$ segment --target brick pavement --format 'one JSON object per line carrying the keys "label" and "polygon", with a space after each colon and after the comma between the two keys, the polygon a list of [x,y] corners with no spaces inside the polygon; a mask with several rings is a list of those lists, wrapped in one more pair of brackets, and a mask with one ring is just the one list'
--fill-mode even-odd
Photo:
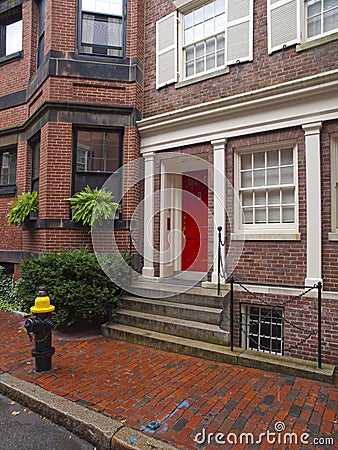
{"label": "brick pavement", "polygon": [[[70,336],[54,331],[53,344],[57,351],[53,358],[54,371],[40,374],[34,372],[34,362],[31,356],[31,344],[23,328],[24,320],[20,316],[0,311],[0,369],[20,378],[35,383],[52,392],[102,413],[120,419],[129,426],[139,429],[146,427],[150,421],[162,421],[154,433],[149,428],[144,431],[155,437],[174,444],[183,449],[195,449],[204,448],[211,450],[218,448],[253,449],[325,449],[338,448],[338,381],[334,386],[305,379],[281,375],[264,371],[208,361],[192,357],[165,352],[109,339],[99,335]],[[214,436],[208,445],[194,442],[194,437],[205,429],[207,433],[223,433],[226,437],[218,436],[219,441],[227,439],[233,442],[239,441],[242,433],[253,433],[255,439],[259,438],[260,433],[274,433],[276,422],[283,422],[286,431],[268,437],[262,435],[262,442],[254,445],[242,444],[216,444]],[[335,445],[294,444],[279,444],[278,440],[288,439],[285,433],[296,433],[299,439],[302,433],[309,433],[308,443],[312,442],[313,438],[335,438]]]}

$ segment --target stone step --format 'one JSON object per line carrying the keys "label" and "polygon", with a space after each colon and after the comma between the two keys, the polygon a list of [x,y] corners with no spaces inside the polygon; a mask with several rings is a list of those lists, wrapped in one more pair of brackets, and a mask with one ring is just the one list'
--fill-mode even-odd
{"label": "stone step", "polygon": [[199,340],[170,335],[166,333],[162,333],[116,323],[102,325],[101,330],[103,335],[114,339],[121,340],[158,349],[202,358],[220,362],[225,362],[237,364],[238,351],[231,352],[229,347],[211,343],[204,342]]}
{"label": "stone step", "polygon": [[229,332],[223,330],[217,325],[206,324],[204,323],[164,316],[148,314],[143,312],[118,309],[116,313],[115,321],[120,324],[131,326],[167,334],[223,345],[229,345]]}
{"label": "stone step", "polygon": [[102,334],[108,337],[158,349],[197,357],[214,361],[249,367],[277,372],[282,374],[307,378],[333,384],[335,379],[335,365],[322,364],[322,368],[318,369],[316,362],[263,353],[238,348],[234,348],[233,351],[228,347],[185,338],[128,326],[120,324],[106,324],[102,326]]}
{"label": "stone step", "polygon": [[184,303],[172,302],[166,300],[141,298],[130,296],[122,296],[119,300],[118,306],[123,309],[142,312],[155,315],[185,319],[203,323],[218,325],[222,322],[223,310],[220,308],[213,308]]}

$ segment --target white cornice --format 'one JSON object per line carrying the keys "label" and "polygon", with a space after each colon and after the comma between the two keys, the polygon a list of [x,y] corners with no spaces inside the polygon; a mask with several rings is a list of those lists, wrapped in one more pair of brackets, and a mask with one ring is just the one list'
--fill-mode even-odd
{"label": "white cornice", "polygon": [[210,102],[192,106],[141,120],[138,125],[142,140],[141,146],[142,152],[156,151],[181,145],[187,145],[208,140],[242,135],[265,130],[273,129],[280,126],[287,127],[299,125],[306,123],[333,119],[338,117],[338,70],[332,71],[244,93]]}

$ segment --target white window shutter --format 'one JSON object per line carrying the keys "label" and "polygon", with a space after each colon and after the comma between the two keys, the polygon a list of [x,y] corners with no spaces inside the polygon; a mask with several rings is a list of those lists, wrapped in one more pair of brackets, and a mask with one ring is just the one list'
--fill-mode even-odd
{"label": "white window shutter", "polygon": [[268,14],[268,52],[271,53],[274,51],[282,49],[285,46],[290,46],[300,42],[300,4],[299,0],[267,0]]}
{"label": "white window shutter", "polygon": [[227,21],[227,64],[233,64],[244,61],[251,61],[253,58],[253,0],[228,0]]}
{"label": "white window shutter", "polygon": [[159,20],[156,24],[156,88],[158,88],[177,81],[177,13],[176,11]]}

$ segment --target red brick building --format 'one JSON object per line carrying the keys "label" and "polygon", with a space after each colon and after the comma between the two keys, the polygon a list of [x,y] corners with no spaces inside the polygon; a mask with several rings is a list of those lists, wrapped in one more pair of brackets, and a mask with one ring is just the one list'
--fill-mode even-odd
{"label": "red brick building", "polygon": [[[337,193],[338,171],[338,0],[105,0],[39,0],[2,0],[0,4],[0,151],[1,171],[0,194],[0,262],[17,266],[23,256],[56,248],[90,245],[88,231],[74,225],[66,198],[86,185],[99,186],[122,165],[142,155],[145,167],[144,200],[144,232],[138,247],[144,258],[142,273],[147,280],[183,278],[202,281],[206,287],[217,282],[218,226],[222,226],[224,270],[222,282],[233,273],[238,280],[286,285],[282,287],[250,286],[251,294],[236,287],[235,320],[243,323],[243,331],[236,334],[237,345],[280,354],[316,358],[316,297],[304,296],[300,286],[312,286],[323,281],[323,353],[325,361],[337,364],[338,300],[338,226]],[[8,226],[6,217],[10,201],[20,192],[39,189],[39,214],[25,230]],[[138,197],[125,197],[118,232],[124,240]]]}
{"label": "red brick building", "polygon": [[[0,152],[1,171],[0,192],[0,262],[16,268],[22,257],[32,253],[51,250],[61,247],[77,247],[90,244],[89,231],[73,224],[67,198],[88,184],[92,187],[101,186],[107,178],[125,162],[138,156],[138,138],[136,120],[141,118],[143,79],[143,1],[116,0],[104,2],[80,0],[63,1],[53,0],[2,0],[0,4],[1,49],[0,64]],[[7,225],[7,214],[10,208],[9,203],[17,195],[34,189],[39,191],[39,207],[38,218],[30,221],[25,230]],[[125,198],[123,211],[118,224],[123,238],[130,214],[128,200]]]}
{"label": "red brick building", "polygon": [[[138,124],[141,137],[141,152],[146,162],[146,173],[155,175],[145,190],[145,207],[149,217],[160,211],[159,215],[145,231],[145,260],[143,274],[149,277],[171,276],[180,271],[198,271],[205,280],[217,281],[217,226],[222,226],[227,247],[237,245],[241,253],[235,265],[229,256],[227,275],[234,274],[238,280],[290,285],[286,288],[276,287],[249,286],[253,295],[236,288],[236,319],[243,323],[243,335],[237,337],[239,344],[262,350],[267,349],[288,355],[316,358],[316,335],[303,339],[316,328],[317,313],[311,297],[296,297],[303,292],[298,286],[311,286],[323,281],[323,327],[325,360],[338,364],[338,346],[336,338],[338,329],[337,187],[338,129],[338,1],[262,0],[168,0],[147,2],[147,18],[145,32],[145,84],[143,118]],[[180,217],[185,191],[198,192],[211,212],[207,229],[187,233],[184,213]],[[170,243],[176,250],[173,260],[154,263],[154,249],[166,250],[173,222],[186,234],[187,241],[194,240],[208,249],[199,252],[193,265],[189,266],[180,235],[173,236]],[[159,196],[159,207],[151,195],[159,185],[173,191],[173,197]],[[203,183],[209,185],[209,194],[201,194]],[[197,155],[200,160],[191,160],[185,155]]]}

